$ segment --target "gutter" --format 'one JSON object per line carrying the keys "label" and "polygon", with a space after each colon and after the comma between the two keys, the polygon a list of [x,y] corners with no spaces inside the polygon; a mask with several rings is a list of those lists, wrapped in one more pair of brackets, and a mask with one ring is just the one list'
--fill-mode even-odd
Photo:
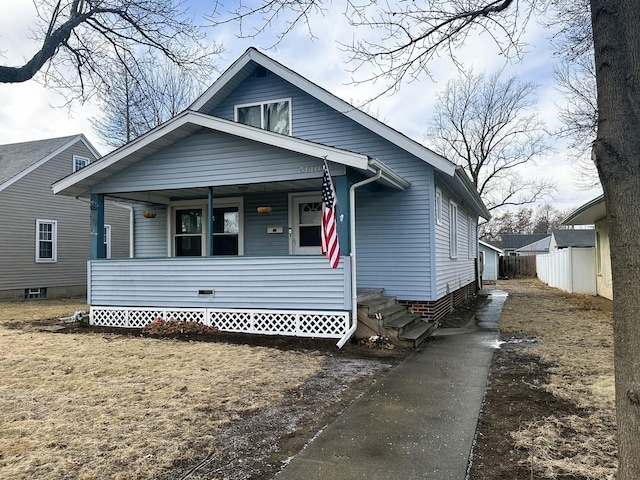
{"label": "gutter", "polygon": [[350,186],[350,228],[351,250],[350,256],[351,266],[351,280],[352,302],[352,325],[344,336],[336,344],[339,349],[348,341],[355,332],[357,327],[357,296],[356,273],[356,236],[355,215],[356,211],[355,206],[355,190],[360,187],[376,181],[380,179],[382,175],[382,170],[378,168],[375,176],[361,181]]}

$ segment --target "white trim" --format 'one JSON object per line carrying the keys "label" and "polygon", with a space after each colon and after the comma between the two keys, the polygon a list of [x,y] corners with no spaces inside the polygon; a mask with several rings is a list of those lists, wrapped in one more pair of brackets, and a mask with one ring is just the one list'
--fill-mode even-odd
{"label": "white trim", "polygon": [[458,232],[459,234],[458,225],[458,204],[451,200],[449,202],[449,248],[450,258],[458,258]]}
{"label": "white trim", "polygon": [[288,121],[289,131],[285,134],[291,136],[293,128],[292,121],[292,98],[282,98],[278,99],[234,105],[234,118],[235,122],[238,122],[238,109],[247,107],[260,106],[260,110],[261,124],[260,128],[265,129],[264,124],[265,124],[264,109],[263,107],[268,104],[272,104],[284,102],[288,102]]}
{"label": "white trim", "polygon": [[[208,218],[208,208],[207,199],[201,200],[188,200],[171,202],[168,211],[169,218],[167,222],[168,228],[168,257],[175,257],[175,211],[179,209],[190,209],[188,208],[202,209],[202,223],[203,221],[201,236],[202,240],[201,251],[201,256],[207,256],[208,247],[210,240],[212,227]],[[213,205],[214,209],[218,207],[238,207],[238,220],[239,224],[238,241],[238,256],[244,255],[244,197],[226,197],[214,198]]]}
{"label": "white trim", "polygon": [[[57,263],[57,220],[36,219],[35,224],[35,263]],[[51,230],[52,254],[52,258],[40,258],[40,225],[45,225],[49,224],[52,226]]]}
{"label": "white trim", "polygon": [[[75,153],[72,157],[72,173],[76,173],[75,172],[84,168],[91,163],[91,161],[89,157],[82,156],[80,155],[75,155]],[[75,161],[79,161],[84,163],[85,164],[79,167],[78,166]]]}
{"label": "white trim", "polygon": [[106,244],[106,250],[105,254],[106,254],[105,258],[110,259],[112,255],[111,252],[112,252],[112,248],[111,235],[112,229],[111,225],[105,223],[104,228],[104,234],[103,238],[104,240],[104,244]]}
{"label": "white trim", "polygon": [[443,199],[442,192],[440,188],[436,186],[435,193],[434,207],[435,209],[435,221],[436,225],[442,225],[442,219]]}
{"label": "white trim", "polygon": [[[289,226],[288,224],[291,234],[289,237],[289,255],[321,254],[320,244],[318,247],[296,247],[295,242],[299,242],[299,230],[298,230],[300,222],[298,207],[300,201],[304,201],[322,203],[322,198],[321,193],[315,192],[303,192],[299,193],[289,193]],[[299,250],[302,248],[305,248],[309,250]]]}

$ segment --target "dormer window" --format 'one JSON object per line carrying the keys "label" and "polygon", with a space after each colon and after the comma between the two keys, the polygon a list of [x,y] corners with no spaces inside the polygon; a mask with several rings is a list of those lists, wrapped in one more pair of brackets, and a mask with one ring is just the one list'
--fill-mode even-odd
{"label": "dormer window", "polygon": [[76,155],[73,155],[73,172],[75,172],[85,167],[86,166],[90,163],[90,159],[88,158]]}
{"label": "dormer window", "polygon": [[237,122],[275,132],[287,135],[291,135],[291,101],[287,99],[258,103],[239,105],[235,106],[235,117]]}

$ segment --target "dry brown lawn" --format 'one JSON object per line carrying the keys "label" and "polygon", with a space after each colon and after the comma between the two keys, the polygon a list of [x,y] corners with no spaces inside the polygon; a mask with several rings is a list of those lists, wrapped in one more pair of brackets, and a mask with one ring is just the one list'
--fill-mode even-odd
{"label": "dry brown lawn", "polygon": [[559,416],[550,411],[545,418],[521,426],[512,434],[517,448],[526,450],[533,478],[567,478],[614,479],[617,463],[616,456],[614,386],[611,304],[602,299],[581,295],[571,295],[549,287],[536,280],[523,279],[500,282],[498,287],[509,292],[500,323],[501,333],[519,338],[533,333],[537,341],[526,350],[550,366],[550,382],[533,388],[542,388],[557,397],[572,403],[585,413],[578,415]]}
{"label": "dry brown lawn", "polygon": [[[199,462],[215,441],[216,427],[234,422],[244,415],[280,402],[322,369],[325,358],[321,352],[286,351],[258,346],[177,340],[95,332],[61,334],[44,330],[38,320],[72,315],[77,310],[88,308],[80,302],[66,301],[0,302],[0,479],[153,479],[182,464],[185,471]],[[353,378],[373,372],[378,367],[362,368]]]}

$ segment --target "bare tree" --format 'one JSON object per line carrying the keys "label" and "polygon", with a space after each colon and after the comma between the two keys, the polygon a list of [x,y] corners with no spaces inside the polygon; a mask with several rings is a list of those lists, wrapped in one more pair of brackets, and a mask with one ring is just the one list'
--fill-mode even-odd
{"label": "bare tree", "polygon": [[206,86],[205,80],[194,72],[180,68],[163,58],[151,55],[141,63],[129,63],[112,76],[112,84],[109,89],[100,99],[101,115],[91,119],[93,129],[106,145],[118,147],[134,139],[171,118],[187,108]]}
{"label": "bare tree", "polygon": [[556,52],[562,59],[560,66],[555,69],[555,78],[559,89],[564,95],[566,102],[560,109],[559,117],[563,125],[558,134],[569,140],[569,157],[573,159],[574,169],[577,174],[578,185],[588,190],[599,185],[598,174],[590,154],[592,142],[596,139],[598,116],[597,111],[596,78],[589,0],[576,0],[570,3],[555,0],[549,3],[553,13],[546,25],[557,32],[551,41]]}
{"label": "bare tree", "polygon": [[535,164],[537,160],[550,150],[545,129],[536,112],[536,85],[512,77],[502,80],[499,72],[489,75],[469,73],[463,73],[456,79],[449,81],[444,89],[437,97],[432,121],[425,138],[425,142],[432,142],[435,150],[464,168],[490,211],[504,207],[531,204],[551,195],[555,188],[554,181],[529,175],[525,177],[521,175],[523,166]]}
{"label": "bare tree", "polygon": [[[619,463],[618,480],[635,480],[640,478],[640,343],[640,321],[637,314],[640,309],[640,258],[637,254],[637,241],[640,236],[640,223],[637,219],[640,209],[640,111],[638,107],[640,59],[640,0],[589,0],[596,76],[598,124],[592,152],[602,186],[611,228],[611,255],[614,298],[614,333],[616,400]],[[355,41],[353,45],[353,59],[377,68],[375,76],[386,81],[386,90],[399,88],[403,79],[428,73],[427,62],[437,54],[448,53],[454,57],[457,46],[464,42],[473,29],[479,29],[494,38],[508,54],[519,46],[519,35],[536,7],[545,8],[552,4],[551,0],[426,0],[422,2],[385,3],[371,16],[356,17],[356,22],[381,33],[376,42]],[[298,19],[314,6],[322,4],[322,0],[270,0],[264,4],[277,6],[297,5]]]}
{"label": "bare tree", "polygon": [[12,66],[0,65],[0,83],[16,83],[38,78],[48,87],[63,94],[70,101],[77,99],[85,100],[99,91],[103,91],[111,85],[112,73],[129,64],[140,62],[150,50],[160,54],[179,67],[208,67],[205,61],[221,51],[216,44],[205,44],[203,34],[186,13],[183,0],[34,0],[37,16],[31,28],[33,38],[40,43],[40,47],[24,65]]}

